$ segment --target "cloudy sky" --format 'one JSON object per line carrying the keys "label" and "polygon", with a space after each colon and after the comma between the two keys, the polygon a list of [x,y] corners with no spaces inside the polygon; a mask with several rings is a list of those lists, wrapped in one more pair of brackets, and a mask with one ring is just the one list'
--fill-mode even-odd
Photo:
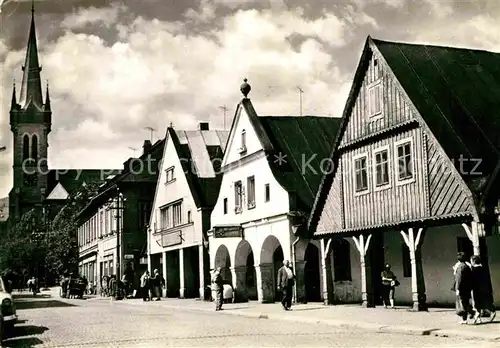
{"label": "cloudy sky", "polygon": [[[252,87],[251,98],[259,115],[299,115],[298,85],[303,89],[303,114],[340,116],[365,39],[369,35],[379,39],[469,47],[500,51],[500,1],[390,0],[148,0],[36,0],[36,22],[43,81],[49,80],[54,122],[50,136],[49,161],[50,168],[121,168],[124,161],[134,153],[129,147],[139,148],[150,135],[145,126],[156,129],[154,139],[161,138],[170,122],[177,128],[193,129],[199,121],[209,121],[212,128],[223,128],[223,105],[228,107],[226,126],[230,121],[241,95],[238,88],[246,76]],[[0,145],[6,145],[8,150],[0,154],[0,197],[7,195],[12,185],[11,169],[12,145],[8,118],[13,79],[20,81],[29,27],[31,0],[0,0],[2,11],[0,15],[0,82]]]}

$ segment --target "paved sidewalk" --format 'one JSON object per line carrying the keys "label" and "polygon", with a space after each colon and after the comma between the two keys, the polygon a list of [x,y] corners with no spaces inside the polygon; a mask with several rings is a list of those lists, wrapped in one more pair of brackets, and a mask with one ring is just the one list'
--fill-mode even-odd
{"label": "paved sidewalk", "polygon": [[[380,332],[388,332],[415,335],[430,335],[446,337],[456,337],[479,340],[500,341],[500,315],[490,324],[488,318],[481,319],[486,323],[471,325],[460,325],[453,309],[432,308],[427,312],[410,312],[408,308],[400,307],[395,309],[371,308],[363,308],[358,305],[344,305],[328,306],[318,303],[292,306],[292,311],[284,311],[279,303],[273,304],[263,304],[255,302],[226,304],[220,313],[226,315],[234,315],[265,319],[283,320],[308,323],[320,323],[338,327],[347,327]],[[210,302],[187,299],[162,299],[162,301],[145,302],[135,299],[118,302],[125,305],[160,306],[185,310],[214,311],[214,304]]]}

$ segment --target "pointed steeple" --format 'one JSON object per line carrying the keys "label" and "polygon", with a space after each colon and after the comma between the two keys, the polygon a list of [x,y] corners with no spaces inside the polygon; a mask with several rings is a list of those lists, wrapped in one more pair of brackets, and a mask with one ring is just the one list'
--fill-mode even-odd
{"label": "pointed steeple", "polygon": [[39,64],[34,16],[34,0],[32,6],[32,16],[26,55],[25,62],[23,68],[23,75],[21,87],[19,104],[24,108],[31,102],[35,104],[39,108],[43,105],[40,72],[42,70]]}
{"label": "pointed steeple", "polygon": [[44,111],[51,111],[50,97],[49,90],[49,84],[47,80],[46,89],[46,94],[44,107]]}
{"label": "pointed steeple", "polygon": [[11,110],[13,110],[17,108],[16,90],[15,80],[13,82],[13,90],[11,104]]}

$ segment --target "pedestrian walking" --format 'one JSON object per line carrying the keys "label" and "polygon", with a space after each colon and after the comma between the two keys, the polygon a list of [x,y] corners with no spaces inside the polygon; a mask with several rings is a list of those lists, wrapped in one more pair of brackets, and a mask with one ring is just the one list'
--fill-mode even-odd
{"label": "pedestrian walking", "polygon": [[160,301],[161,300],[162,292],[162,287],[164,283],[163,278],[160,274],[157,268],[154,271],[153,279],[152,277],[153,293],[154,297],[156,297],[156,301]]}
{"label": "pedestrian walking", "polygon": [[223,298],[223,281],[221,273],[221,267],[217,267],[214,272],[212,276],[212,289],[215,293],[215,310],[217,311],[222,310]]}
{"label": "pedestrian walking", "polygon": [[480,256],[475,255],[471,257],[472,290],[474,306],[479,316],[479,321],[481,321],[481,317],[488,317],[491,323],[493,321],[496,315],[495,307],[493,304],[493,295],[489,284],[487,271],[482,265]]}
{"label": "pedestrian walking", "polygon": [[149,301],[150,299],[150,277],[149,272],[150,271],[146,270],[141,277],[140,282],[140,288],[142,295],[143,301]]}
{"label": "pedestrian walking", "polygon": [[397,278],[391,270],[391,266],[388,262],[384,268],[384,270],[381,274],[382,288],[382,293],[383,305],[385,309],[389,304],[391,309],[395,309],[394,304],[395,289],[399,284]]}
{"label": "pedestrian walking", "polygon": [[466,257],[464,252],[458,252],[457,257],[458,263],[454,266],[455,280],[454,288],[456,293],[456,313],[461,319],[460,324],[467,324],[467,319],[468,315],[474,320],[474,324],[476,323],[479,317],[479,313],[474,311],[471,304],[472,280],[472,273],[471,268],[466,263]]}
{"label": "pedestrian walking", "polygon": [[291,262],[285,260],[282,267],[278,271],[278,275],[277,279],[278,289],[282,293],[282,297],[281,304],[285,310],[291,310],[293,292],[294,280],[295,277],[293,273]]}

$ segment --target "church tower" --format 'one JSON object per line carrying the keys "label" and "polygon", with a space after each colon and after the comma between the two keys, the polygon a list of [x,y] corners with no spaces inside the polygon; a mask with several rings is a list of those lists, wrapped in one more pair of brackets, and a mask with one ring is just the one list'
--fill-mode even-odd
{"label": "church tower", "polygon": [[22,68],[23,73],[22,82],[19,88],[19,100],[16,95],[16,87],[14,83],[10,113],[10,124],[13,135],[13,188],[9,195],[10,216],[14,222],[19,220],[23,213],[33,208],[40,208],[47,190],[48,166],[47,160],[48,156],[48,135],[51,130],[51,111],[48,84],[46,89],[45,102],[43,101],[41,80],[40,73],[42,69],[39,64],[34,15],[34,7],[32,7],[31,23],[24,66]]}

